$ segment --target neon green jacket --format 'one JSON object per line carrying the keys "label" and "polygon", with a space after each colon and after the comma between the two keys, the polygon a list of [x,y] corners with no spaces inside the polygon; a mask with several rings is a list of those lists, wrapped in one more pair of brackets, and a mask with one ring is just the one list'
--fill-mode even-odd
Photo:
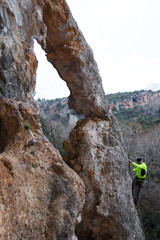
{"label": "neon green jacket", "polygon": [[133,162],[132,161],[132,165],[137,168],[132,169],[134,170],[132,171],[136,172],[136,175],[139,181],[143,180],[142,181],[145,179],[147,172],[147,167],[145,163],[137,164]]}

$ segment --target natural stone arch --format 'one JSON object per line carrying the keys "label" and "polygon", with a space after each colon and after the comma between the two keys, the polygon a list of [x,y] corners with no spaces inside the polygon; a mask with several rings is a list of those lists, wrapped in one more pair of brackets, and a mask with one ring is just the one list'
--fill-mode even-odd
{"label": "natural stone arch", "polygon": [[57,1],[56,3],[51,1],[45,0],[44,2],[45,4],[43,10],[43,20],[47,27],[46,44],[44,50],[46,51],[48,60],[50,61],[57,70],[61,78],[66,81],[71,93],[69,99],[69,106],[74,109],[77,113],[82,114],[86,116],[98,116],[104,118],[107,116],[108,108],[103,88],[101,79],[96,61],[94,59],[93,53],[91,49],[87,43],[83,35],[79,29],[65,1]]}
{"label": "natural stone arch", "polygon": [[[117,240],[124,239],[128,240],[139,239],[143,240],[144,236],[133,203],[130,189],[131,179],[127,171],[127,158],[122,148],[118,126],[113,116],[109,113],[100,75],[92,51],[86,42],[71,14],[65,0],[24,0],[18,1],[4,0],[0,2],[1,29],[0,36],[2,40],[0,56],[1,60],[7,59],[8,63],[1,66],[0,81],[3,85],[0,94],[4,97],[16,100],[12,102],[14,106],[11,114],[15,115],[14,109],[18,108],[17,101],[26,102],[26,114],[31,120],[31,126],[35,141],[31,151],[27,144],[30,137],[23,127],[14,137],[14,142],[10,142],[10,148],[6,150],[0,158],[11,161],[13,177],[9,178],[10,170],[7,170],[4,192],[2,192],[0,200],[9,209],[6,218],[9,223],[9,231],[3,233],[4,239],[8,238],[13,239],[20,238],[22,233],[29,238],[36,239],[66,239],[70,240],[74,238],[74,234],[76,218],[82,209],[84,197],[84,181],[86,189],[86,202],[82,213],[83,215],[82,222],[77,229],[79,239],[88,239],[103,240],[110,237]],[[75,169],[81,178],[70,168],[64,162],[56,151],[46,140],[40,130],[39,123],[34,110],[30,108],[31,105],[35,107],[35,103],[32,97],[35,85],[37,62],[33,52],[33,41],[35,37],[47,54],[48,59],[58,71],[60,76],[65,80],[70,90],[69,105],[78,113],[83,114],[86,118],[77,124],[76,128],[72,132],[68,144],[66,162],[71,166],[71,159],[78,165]],[[16,202],[22,198],[28,204],[24,205]],[[22,118],[20,111],[17,116],[21,122]],[[40,186],[44,178],[44,189]],[[37,159],[33,154],[33,150],[36,150]],[[36,199],[31,207],[32,199]],[[13,190],[9,189],[11,182]],[[13,208],[15,221],[13,221]],[[6,104],[6,99],[1,100]],[[1,169],[6,169],[4,164]],[[112,174],[115,177],[112,182]],[[20,193],[13,197],[16,192]],[[121,174],[119,181],[119,171]],[[29,221],[24,221],[28,217]],[[14,228],[18,232],[13,232]],[[9,198],[8,202],[4,201]],[[70,152],[73,158],[70,157]]]}

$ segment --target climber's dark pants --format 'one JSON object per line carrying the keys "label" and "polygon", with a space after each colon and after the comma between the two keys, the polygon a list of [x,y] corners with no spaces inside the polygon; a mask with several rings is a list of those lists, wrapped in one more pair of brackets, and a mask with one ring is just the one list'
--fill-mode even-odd
{"label": "climber's dark pants", "polygon": [[143,187],[144,189],[145,180],[143,181],[138,181],[137,177],[136,176],[132,183],[132,191],[134,202],[136,206],[138,205],[140,200],[142,189]]}

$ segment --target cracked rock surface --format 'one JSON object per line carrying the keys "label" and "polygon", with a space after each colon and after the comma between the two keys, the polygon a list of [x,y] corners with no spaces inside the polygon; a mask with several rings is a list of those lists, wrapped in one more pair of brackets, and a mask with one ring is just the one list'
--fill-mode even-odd
{"label": "cracked rock surface", "polygon": [[145,239],[141,228],[141,224],[138,217],[133,203],[131,189],[132,182],[129,174],[127,157],[122,148],[121,143],[121,138],[119,132],[119,128],[113,116],[110,116],[109,120],[103,120],[99,118],[80,120],[76,127],[71,131],[69,139],[65,141],[64,148],[67,154],[65,159],[69,166],[73,168],[79,175],[85,184],[86,190],[86,198],[82,213],[82,222],[77,226],[76,233],[80,240],[86,239],[107,240],[107,239],[120,240]]}

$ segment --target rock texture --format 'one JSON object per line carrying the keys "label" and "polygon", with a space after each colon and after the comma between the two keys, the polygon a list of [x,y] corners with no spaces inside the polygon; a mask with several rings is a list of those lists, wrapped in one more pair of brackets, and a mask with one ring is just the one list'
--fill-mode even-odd
{"label": "rock texture", "polygon": [[[86,116],[95,115],[102,117],[104,117],[107,112],[108,107],[106,103],[105,95],[102,87],[102,83],[98,68],[93,56],[93,52],[92,51],[86,42],[81,32],[78,28],[77,24],[74,20],[70,11],[65,1],[56,1],[44,0],[45,5],[43,9],[44,17],[44,22],[47,26],[46,48],[43,49],[47,52],[47,57],[50,62],[55,66],[61,78],[65,80],[69,88],[71,93],[69,99],[69,106],[75,109],[76,113],[83,114]],[[85,104],[87,99],[87,105]]]}
{"label": "rock texture", "polygon": [[127,158],[121,146],[121,138],[118,131],[119,128],[112,116],[110,116],[110,120],[106,121],[98,118],[81,120],[72,131],[68,140],[64,142],[64,147],[67,153],[66,161],[79,175],[84,181],[86,188],[86,198],[85,205],[82,212],[82,221],[77,228],[77,235],[79,240],[87,239],[106,240],[104,239],[123,240],[144,239],[144,235],[140,227],[140,223],[133,203],[131,189],[131,180],[129,174]]}
{"label": "rock texture", "polygon": [[[0,139],[4,140],[1,150],[0,159],[0,219],[1,223],[0,230],[0,239],[4,240],[9,239],[17,240],[22,239],[37,239],[41,240],[46,239],[74,239],[74,231],[76,220],[82,208],[84,199],[84,185],[82,181],[75,172],[68,167],[61,158],[59,154],[41,133],[38,119],[35,110],[22,103],[4,99],[1,98],[0,105]],[[30,126],[30,132],[23,127],[27,125]]]}
{"label": "rock texture", "polygon": [[36,1],[26,0],[19,1],[13,0],[1,0],[0,3],[0,51],[1,49],[0,56],[0,95],[12,99],[33,103],[33,94],[35,87],[35,79],[36,75],[37,61],[35,56],[33,52],[33,41],[35,36],[39,37],[41,40],[44,36],[43,32],[45,27],[42,21],[42,16],[40,6],[36,5]]}
{"label": "rock texture", "polygon": [[[77,239],[74,232],[77,216],[81,213],[84,201],[84,181],[86,189],[86,200],[82,215],[82,222],[76,230],[79,238],[84,240],[89,239],[144,239],[137,215],[133,205],[130,190],[131,180],[127,173],[126,160],[114,123],[113,118],[107,115],[108,109],[97,65],[94,59],[92,51],[86,42],[71,14],[65,0],[0,0],[0,125],[0,210],[0,217],[1,221],[0,230],[0,239],[4,240],[9,239],[16,240],[25,239],[72,240]],[[33,51],[33,42],[35,38],[46,52],[48,60],[55,66],[63,80],[65,80],[70,90],[69,105],[78,113],[82,113],[86,118],[73,131],[66,147],[68,164],[74,167],[74,171],[66,165],[58,153],[45,138],[42,133],[36,111],[37,107],[33,98],[35,84],[37,61]]]}

